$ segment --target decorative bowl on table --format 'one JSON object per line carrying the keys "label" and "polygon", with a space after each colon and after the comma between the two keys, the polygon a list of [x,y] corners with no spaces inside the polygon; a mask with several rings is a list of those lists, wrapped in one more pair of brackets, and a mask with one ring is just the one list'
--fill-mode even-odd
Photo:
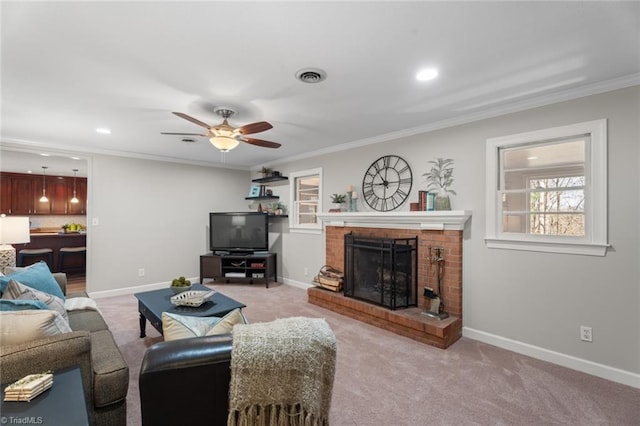
{"label": "decorative bowl on table", "polygon": [[175,295],[170,298],[171,303],[176,306],[181,306],[198,307],[200,306],[215,293],[214,289],[209,291],[186,291]]}
{"label": "decorative bowl on table", "polygon": [[185,279],[185,277],[181,276],[181,277],[173,279],[170,287],[175,294],[178,294],[187,291],[191,289],[191,283],[190,281]]}

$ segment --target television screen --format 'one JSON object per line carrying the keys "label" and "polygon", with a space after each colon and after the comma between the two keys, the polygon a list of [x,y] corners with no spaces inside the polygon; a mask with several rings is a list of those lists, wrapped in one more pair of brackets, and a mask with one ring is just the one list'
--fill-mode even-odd
{"label": "television screen", "polygon": [[265,213],[251,212],[219,212],[215,213],[210,213],[210,248],[213,252],[219,251],[240,252],[268,251],[269,247],[268,238],[268,215]]}

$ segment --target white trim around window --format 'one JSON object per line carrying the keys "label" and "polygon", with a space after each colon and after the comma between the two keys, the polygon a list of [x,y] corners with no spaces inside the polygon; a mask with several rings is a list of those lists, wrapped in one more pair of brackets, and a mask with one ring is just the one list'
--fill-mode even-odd
{"label": "white trim around window", "polygon": [[289,232],[322,234],[322,224],[316,215],[322,212],[322,198],[323,194],[322,189],[322,168],[317,168],[313,169],[289,173],[290,183],[290,194],[291,206],[289,214]]}
{"label": "white trim around window", "polygon": [[[607,238],[607,119],[593,121],[488,139],[486,147],[486,231],[485,242],[488,248],[493,248],[585,255],[605,256],[608,247]],[[586,151],[585,166],[585,235],[581,237],[556,235],[534,235],[529,233],[503,232],[503,222],[501,176],[502,168],[501,150],[568,138],[585,134],[590,136]]]}

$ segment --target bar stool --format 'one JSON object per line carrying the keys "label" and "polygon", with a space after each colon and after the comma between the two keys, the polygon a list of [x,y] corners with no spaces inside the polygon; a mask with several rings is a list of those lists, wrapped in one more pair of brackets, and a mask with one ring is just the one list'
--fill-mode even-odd
{"label": "bar stool", "polygon": [[28,264],[36,263],[39,260],[45,260],[50,270],[53,270],[53,250],[50,248],[41,248],[39,249],[22,249],[18,251],[17,266],[20,267],[28,266],[25,263],[26,258],[35,258],[36,260]]}
{"label": "bar stool", "polygon": [[[59,249],[58,256],[58,272],[75,271],[80,271],[84,272],[86,268],[86,246],[80,247],[64,247]],[[71,256],[81,257],[82,261],[81,266],[70,268],[65,268],[65,258]]]}

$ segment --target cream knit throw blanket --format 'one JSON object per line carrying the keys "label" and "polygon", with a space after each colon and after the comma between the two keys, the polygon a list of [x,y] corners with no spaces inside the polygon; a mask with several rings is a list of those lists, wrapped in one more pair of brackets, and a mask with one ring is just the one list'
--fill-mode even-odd
{"label": "cream knit throw blanket", "polygon": [[230,400],[228,426],[324,426],[329,424],[329,412],[335,371],[336,341],[334,334],[324,319],[296,317],[276,320],[268,323],[242,324],[234,326],[231,365]]}

